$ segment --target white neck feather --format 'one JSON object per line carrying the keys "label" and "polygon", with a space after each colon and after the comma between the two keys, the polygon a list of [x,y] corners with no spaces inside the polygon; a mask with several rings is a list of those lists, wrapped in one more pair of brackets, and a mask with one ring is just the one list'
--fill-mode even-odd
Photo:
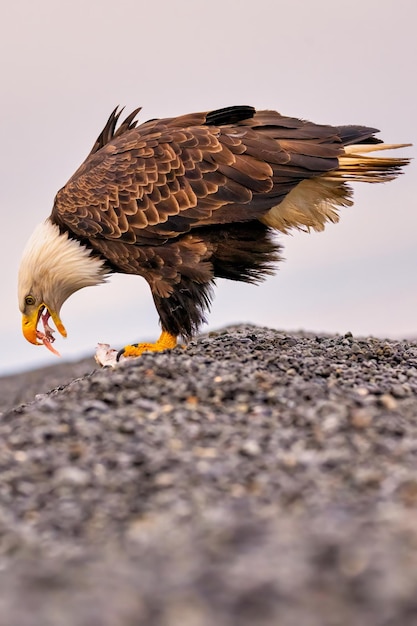
{"label": "white neck feather", "polygon": [[58,227],[48,219],[35,229],[27,244],[23,254],[19,271],[19,302],[29,293],[39,293],[45,299],[55,300],[54,305],[59,309],[63,302],[74,292],[84,287],[96,285],[105,282],[108,271],[104,267],[104,261],[96,257],[91,256],[91,251],[76,240],[69,238],[66,232],[61,234]]}

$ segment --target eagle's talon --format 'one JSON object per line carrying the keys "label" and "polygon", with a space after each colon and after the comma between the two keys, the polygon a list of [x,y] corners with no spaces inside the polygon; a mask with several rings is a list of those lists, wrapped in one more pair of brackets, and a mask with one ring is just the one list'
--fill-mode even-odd
{"label": "eagle's talon", "polygon": [[122,357],[125,351],[125,348],[123,348],[119,350],[116,356],[116,362],[119,362],[121,357]]}
{"label": "eagle's talon", "polygon": [[128,358],[136,358],[140,356],[145,352],[156,352],[168,350],[175,348],[177,344],[177,337],[165,331],[163,331],[157,341],[153,343],[148,343],[146,342],[127,345],[118,352],[116,359],[118,363],[121,357]]}

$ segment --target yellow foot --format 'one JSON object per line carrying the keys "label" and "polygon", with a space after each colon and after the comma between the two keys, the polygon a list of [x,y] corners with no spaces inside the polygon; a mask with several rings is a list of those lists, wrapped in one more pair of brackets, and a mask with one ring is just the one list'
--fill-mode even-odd
{"label": "yellow foot", "polygon": [[143,352],[152,352],[168,350],[176,347],[177,343],[177,337],[165,331],[164,330],[158,340],[154,343],[143,343],[128,345],[120,350],[117,356],[117,362],[122,357],[137,357],[141,356]]}

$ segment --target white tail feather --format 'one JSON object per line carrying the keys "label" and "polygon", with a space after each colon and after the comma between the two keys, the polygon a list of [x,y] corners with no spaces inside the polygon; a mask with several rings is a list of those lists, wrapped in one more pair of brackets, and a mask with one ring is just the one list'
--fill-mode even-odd
{"label": "white tail feather", "polygon": [[412,144],[362,144],[345,146],[343,155],[339,157],[339,165],[338,169],[315,178],[302,181],[294,188],[290,192],[280,204],[272,208],[260,221],[275,229],[285,233],[291,229],[323,231],[326,222],[337,222],[339,218],[338,210],[344,206],[349,206],[353,204],[352,191],[346,182],[367,182],[374,183],[391,181],[401,173],[401,168],[409,163],[409,159],[405,158],[378,156],[372,156],[367,153],[397,149],[410,146]]}

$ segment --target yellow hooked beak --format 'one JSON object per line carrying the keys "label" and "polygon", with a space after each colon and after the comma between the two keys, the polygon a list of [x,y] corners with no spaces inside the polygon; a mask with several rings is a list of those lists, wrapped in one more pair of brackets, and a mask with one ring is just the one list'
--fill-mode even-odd
{"label": "yellow hooked beak", "polygon": [[43,345],[43,342],[37,340],[42,338],[45,334],[37,329],[40,318],[45,309],[46,309],[53,321],[57,329],[62,336],[66,338],[67,333],[65,328],[56,312],[51,310],[43,304],[42,304],[29,315],[22,315],[22,332],[27,341],[35,345]]}

